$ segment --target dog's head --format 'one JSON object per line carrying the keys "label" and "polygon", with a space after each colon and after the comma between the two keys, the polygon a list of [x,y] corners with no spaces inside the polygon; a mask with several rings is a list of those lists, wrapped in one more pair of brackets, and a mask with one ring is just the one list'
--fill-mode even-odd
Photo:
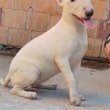
{"label": "dog's head", "polygon": [[90,28],[94,28],[94,23],[92,19],[92,17],[94,13],[93,5],[92,4],[90,0],[57,0],[58,4],[67,10],[67,12],[77,19],[79,21],[82,23],[84,23],[86,26]]}

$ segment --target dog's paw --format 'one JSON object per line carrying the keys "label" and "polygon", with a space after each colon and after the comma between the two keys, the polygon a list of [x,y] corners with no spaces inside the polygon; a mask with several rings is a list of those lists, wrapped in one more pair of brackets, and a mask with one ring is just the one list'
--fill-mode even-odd
{"label": "dog's paw", "polygon": [[17,89],[13,89],[9,92],[13,95],[15,95],[23,97],[29,99],[33,100],[37,99],[37,93],[35,92],[31,92]]}
{"label": "dog's paw", "polygon": [[37,98],[37,93],[35,92],[28,92],[27,97],[28,98],[32,100],[38,99]]}
{"label": "dog's paw", "polygon": [[75,96],[71,98],[70,99],[70,104],[76,106],[80,106],[81,102],[80,97],[76,96]]}

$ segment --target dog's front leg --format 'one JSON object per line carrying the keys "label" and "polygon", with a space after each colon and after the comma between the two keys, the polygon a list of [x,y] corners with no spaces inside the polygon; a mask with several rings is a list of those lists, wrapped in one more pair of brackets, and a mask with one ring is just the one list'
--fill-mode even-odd
{"label": "dog's front leg", "polygon": [[70,67],[69,60],[70,59],[66,58],[56,57],[55,60],[57,64],[57,65],[62,73],[63,73],[63,75],[65,79],[67,85],[69,89],[69,93],[70,101],[72,105],[75,105],[79,106],[80,104],[80,99],[78,95],[76,81],[74,76]]}

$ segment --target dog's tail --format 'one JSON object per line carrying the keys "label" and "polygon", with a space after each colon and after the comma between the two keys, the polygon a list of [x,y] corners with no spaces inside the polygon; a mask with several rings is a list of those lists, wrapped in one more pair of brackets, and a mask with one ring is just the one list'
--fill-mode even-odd
{"label": "dog's tail", "polygon": [[1,78],[0,80],[0,84],[6,87],[7,87],[10,81],[10,74],[8,73],[5,79]]}

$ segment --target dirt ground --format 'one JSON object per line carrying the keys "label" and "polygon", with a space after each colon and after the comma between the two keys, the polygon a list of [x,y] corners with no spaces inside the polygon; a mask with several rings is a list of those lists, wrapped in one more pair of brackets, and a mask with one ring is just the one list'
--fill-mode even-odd
{"label": "dirt ground", "polygon": [[[95,69],[88,67],[81,67],[80,72],[76,74],[76,78],[77,78],[79,83],[78,85],[80,93],[84,95],[86,99],[86,101],[82,102],[81,106],[79,107],[75,107],[70,105],[68,99],[68,91],[65,85],[65,83],[63,79],[62,74],[58,74],[58,75],[51,79],[47,82],[45,83],[54,84],[58,84],[58,89],[56,90],[38,90],[38,99],[36,100],[30,100],[20,97],[14,96],[9,93],[10,88],[5,88],[0,85],[0,110],[109,110],[110,108],[110,69],[105,67],[101,65],[97,66],[97,63],[94,63],[93,66]],[[8,70],[9,65],[12,59],[12,57],[8,56],[4,56],[0,55],[0,77],[4,77],[6,74]]]}

